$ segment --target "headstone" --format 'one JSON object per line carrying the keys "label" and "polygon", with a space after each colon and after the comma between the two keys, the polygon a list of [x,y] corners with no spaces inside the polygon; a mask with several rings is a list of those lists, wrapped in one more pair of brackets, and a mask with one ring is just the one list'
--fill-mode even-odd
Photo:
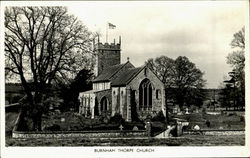
{"label": "headstone", "polygon": [[107,117],[106,117],[103,119],[104,123],[108,123],[108,121],[109,121]]}
{"label": "headstone", "polygon": [[186,110],[185,114],[190,114],[188,110],[190,109],[186,108]]}
{"label": "headstone", "polygon": [[183,113],[181,111],[176,114],[178,115],[183,115]]}
{"label": "headstone", "polygon": [[61,122],[65,122],[65,118],[61,118]]}
{"label": "headstone", "polygon": [[49,107],[49,110],[53,110],[53,106],[51,104]]}
{"label": "headstone", "polygon": [[197,125],[195,125],[194,128],[194,130],[198,130],[196,131],[200,130],[200,127]]}
{"label": "headstone", "polygon": [[120,130],[123,130],[124,127],[121,125],[119,126]]}
{"label": "headstone", "polygon": [[199,113],[199,109],[197,107],[196,112],[197,113]]}
{"label": "headstone", "polygon": [[134,126],[133,129],[133,131],[138,131],[138,127],[136,126]]}
{"label": "headstone", "polygon": [[146,122],[146,130],[149,138],[150,136],[151,138],[152,133],[151,132],[152,125],[151,122]]}
{"label": "headstone", "polygon": [[56,109],[55,112],[56,114],[60,114],[61,113],[59,109]]}

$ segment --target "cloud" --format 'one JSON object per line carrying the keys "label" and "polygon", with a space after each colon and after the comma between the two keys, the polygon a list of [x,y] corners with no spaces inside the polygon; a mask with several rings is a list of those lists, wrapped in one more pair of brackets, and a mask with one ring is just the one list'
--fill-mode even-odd
{"label": "cloud", "polygon": [[113,41],[113,38],[118,39],[120,34],[122,37],[122,62],[125,62],[129,56],[131,61],[136,66],[143,65],[148,58],[154,58],[161,55],[165,55],[174,59],[180,56],[186,56],[202,70],[205,72],[205,78],[208,83],[207,87],[217,87],[227,73],[231,68],[226,63],[226,57],[231,50],[230,45],[234,33],[241,29],[245,22],[245,7],[246,3],[241,1],[225,2],[224,1],[218,2],[211,1],[201,2],[170,2],[137,2],[127,3],[129,2],[104,3],[86,6],[81,5],[75,6],[70,9],[73,13],[83,20],[91,29],[100,31],[102,35],[102,41],[105,42],[106,30],[106,22],[109,21],[118,27],[114,30],[108,30],[109,37],[109,41]]}

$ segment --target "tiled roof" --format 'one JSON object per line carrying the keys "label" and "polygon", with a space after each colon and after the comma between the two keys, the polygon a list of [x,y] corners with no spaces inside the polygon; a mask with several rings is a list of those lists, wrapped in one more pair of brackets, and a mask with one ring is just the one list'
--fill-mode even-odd
{"label": "tiled roof", "polygon": [[112,81],[111,85],[114,86],[124,86],[140,72],[144,67],[143,65],[143,67],[131,68],[129,69],[114,80]]}
{"label": "tiled roof", "polygon": [[80,95],[83,94],[92,94],[102,91],[108,90],[110,89],[106,89],[102,90],[92,90],[81,92],[80,91]]}
{"label": "tiled roof", "polygon": [[116,74],[120,69],[128,63],[129,62],[127,62],[123,64],[119,64],[112,66],[111,66],[103,70],[99,76],[96,76],[98,77],[94,79],[93,82],[108,81],[110,80],[112,76]]}

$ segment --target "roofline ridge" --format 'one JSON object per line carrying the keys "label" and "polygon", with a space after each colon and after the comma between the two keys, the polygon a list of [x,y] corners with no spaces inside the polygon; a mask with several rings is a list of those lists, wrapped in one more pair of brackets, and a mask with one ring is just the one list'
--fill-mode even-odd
{"label": "roofline ridge", "polygon": [[115,71],[109,78],[109,79],[113,77],[115,74],[119,72],[119,70],[121,70],[123,67],[129,63],[131,62],[127,61],[126,63],[122,64],[116,64],[118,65],[122,65],[119,69]]}
{"label": "roofline ridge", "polygon": [[129,84],[133,78],[141,72],[146,66],[145,64],[144,66],[138,67],[136,67],[141,69],[131,77],[126,83],[127,84]]}

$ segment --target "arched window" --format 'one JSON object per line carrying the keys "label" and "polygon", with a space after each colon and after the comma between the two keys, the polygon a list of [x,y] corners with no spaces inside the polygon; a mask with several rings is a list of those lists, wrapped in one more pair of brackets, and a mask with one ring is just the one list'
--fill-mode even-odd
{"label": "arched window", "polygon": [[101,100],[100,105],[101,103],[101,112],[106,111],[107,111],[108,101],[106,97],[103,97]]}
{"label": "arched window", "polygon": [[139,87],[139,108],[141,109],[145,109],[152,108],[152,85],[149,79],[144,79],[141,83]]}

